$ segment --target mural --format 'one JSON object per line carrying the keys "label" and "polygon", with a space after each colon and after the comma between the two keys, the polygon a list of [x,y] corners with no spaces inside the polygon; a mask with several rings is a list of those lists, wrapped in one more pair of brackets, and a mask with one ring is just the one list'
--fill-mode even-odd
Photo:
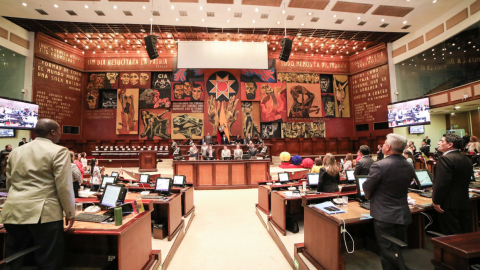
{"label": "mural", "polygon": [[171,139],[184,139],[188,138],[197,139],[202,139],[204,132],[204,123],[203,119],[204,115],[204,106],[203,102],[174,102],[172,108],[172,132]]}
{"label": "mural", "polygon": [[202,69],[178,69],[173,71],[173,80],[176,82],[203,82],[204,80],[204,70]]}
{"label": "mural", "polygon": [[287,104],[286,89],[286,85],[282,83],[258,83],[258,87],[260,90],[260,98],[261,118],[261,122],[281,122],[287,120]]}
{"label": "mural", "polygon": [[259,110],[260,105],[259,102],[255,102],[245,101],[247,102],[242,102],[242,114],[243,136],[246,137],[249,133],[253,138],[260,137],[260,108]]}
{"label": "mural", "polygon": [[241,82],[265,82],[274,83],[277,81],[276,78],[276,59],[269,59],[268,62],[268,69],[263,70],[261,69],[245,69],[241,70]]}
{"label": "mural", "polygon": [[289,122],[285,123],[282,123],[282,138],[316,138],[325,137],[325,122]]}
{"label": "mural", "polygon": [[260,101],[260,91],[258,88],[258,84],[260,83],[252,82],[241,82],[241,100],[244,101]]}
{"label": "mural", "polygon": [[117,72],[107,72],[106,74],[105,87],[103,88],[108,89],[118,89],[119,87],[119,73]]}
{"label": "mural", "polygon": [[140,138],[153,139],[157,137],[161,139],[170,139],[171,129],[170,124],[171,114],[169,108],[165,108],[163,109],[146,109],[140,110],[140,115],[141,119],[140,124]]}
{"label": "mural", "polygon": [[276,122],[273,122],[269,123],[261,123],[261,138],[265,139],[270,138],[281,138],[281,123]]}
{"label": "mural", "polygon": [[204,82],[192,82],[186,81],[188,82],[174,82],[172,88],[171,101],[204,101]]}
{"label": "mural", "polygon": [[334,75],[334,84],[333,84],[335,96],[335,116],[338,117],[350,117],[350,108],[349,95],[348,80],[348,76],[346,75]]}
{"label": "mural", "polygon": [[117,90],[100,90],[101,96],[100,108],[103,109],[113,109],[117,108]]}
{"label": "mural", "polygon": [[324,117],[323,106],[320,93],[320,84],[307,84],[291,83],[287,83],[287,93],[288,115],[289,118],[298,118],[319,117]]}
{"label": "mural", "polygon": [[151,73],[149,72],[121,72],[120,75],[120,79],[119,88],[149,88],[151,83]]}
{"label": "mural", "polygon": [[138,103],[139,89],[118,89],[117,96],[117,114],[116,133],[117,135],[126,134],[138,134]]}
{"label": "mural", "polygon": [[315,73],[305,73],[285,72],[278,72],[277,77],[278,82],[293,83],[301,83],[314,84],[318,84],[320,80],[320,78],[319,74]]}
{"label": "mural", "polygon": [[170,95],[170,89],[164,90],[166,89],[140,89],[139,94],[139,107],[140,109],[145,108],[168,108],[171,106]]}

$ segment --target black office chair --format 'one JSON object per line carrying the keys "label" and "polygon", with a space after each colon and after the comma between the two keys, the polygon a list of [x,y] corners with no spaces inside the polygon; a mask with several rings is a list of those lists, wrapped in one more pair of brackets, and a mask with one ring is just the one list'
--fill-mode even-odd
{"label": "black office chair", "polygon": [[[424,249],[408,249],[408,245],[404,242],[394,237],[386,235],[382,235],[380,236],[393,243],[394,247],[394,252],[387,255],[387,259],[393,263],[397,265],[400,270],[416,270],[435,269],[431,262],[433,258],[433,253]],[[439,237],[446,236],[436,232],[430,231],[426,233]]]}
{"label": "black office chair", "polygon": [[0,262],[0,268],[1,270],[6,269],[4,270],[17,269],[22,269],[23,259],[24,256],[35,251],[41,247],[39,246],[35,246],[33,247],[32,247],[12,255],[8,257],[1,261]]}

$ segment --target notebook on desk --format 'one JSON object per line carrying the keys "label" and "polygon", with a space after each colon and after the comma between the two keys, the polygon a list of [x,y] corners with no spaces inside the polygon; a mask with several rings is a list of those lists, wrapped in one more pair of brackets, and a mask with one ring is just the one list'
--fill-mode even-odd
{"label": "notebook on desk", "polygon": [[323,211],[328,214],[334,214],[345,213],[345,211],[335,206],[331,201],[326,201],[328,202],[325,202],[313,205],[311,206]]}

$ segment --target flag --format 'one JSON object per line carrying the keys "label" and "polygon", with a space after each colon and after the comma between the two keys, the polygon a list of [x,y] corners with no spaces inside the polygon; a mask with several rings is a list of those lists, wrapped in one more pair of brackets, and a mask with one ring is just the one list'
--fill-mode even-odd
{"label": "flag", "polygon": [[[227,127],[227,123],[226,114],[224,106],[225,102],[221,102],[221,106],[219,118],[219,126],[223,125],[226,127]],[[230,135],[227,128],[224,128],[223,132],[224,132],[228,140],[229,142],[230,140]],[[221,141],[221,136],[219,131],[217,131],[217,139],[220,143]],[[218,138],[219,136],[220,138],[220,139]]]}

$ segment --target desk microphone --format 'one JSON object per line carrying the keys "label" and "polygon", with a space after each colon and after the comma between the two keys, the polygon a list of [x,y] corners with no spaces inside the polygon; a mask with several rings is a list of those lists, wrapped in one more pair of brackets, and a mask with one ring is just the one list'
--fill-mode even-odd
{"label": "desk microphone", "polygon": [[150,191],[146,191],[146,189],[144,185],[142,183],[142,188],[143,186],[144,190],[143,192],[140,192],[141,197],[142,196],[146,196],[150,194]]}

